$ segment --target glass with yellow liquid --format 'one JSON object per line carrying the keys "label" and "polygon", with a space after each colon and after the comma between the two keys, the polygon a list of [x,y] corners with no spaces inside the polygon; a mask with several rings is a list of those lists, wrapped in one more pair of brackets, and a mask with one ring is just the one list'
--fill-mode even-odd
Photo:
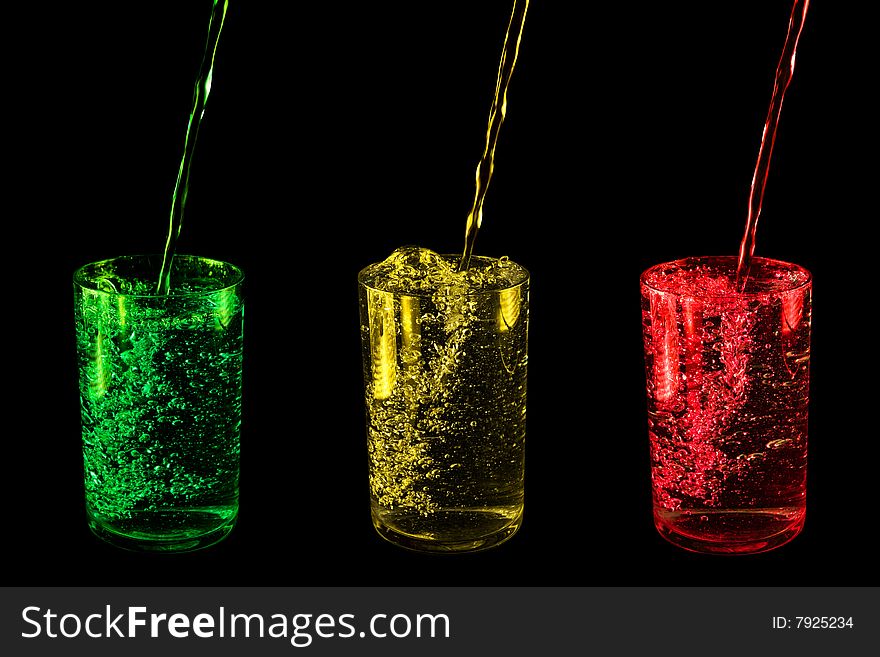
{"label": "glass with yellow liquid", "polygon": [[369,459],[369,480],[373,523],[380,535],[393,543],[410,549],[440,552],[472,551],[495,546],[512,536],[522,523],[525,429],[529,275],[525,269],[509,260],[474,256],[467,271],[455,271],[460,256],[444,256],[416,247],[403,247],[382,262],[367,266],[358,276]]}

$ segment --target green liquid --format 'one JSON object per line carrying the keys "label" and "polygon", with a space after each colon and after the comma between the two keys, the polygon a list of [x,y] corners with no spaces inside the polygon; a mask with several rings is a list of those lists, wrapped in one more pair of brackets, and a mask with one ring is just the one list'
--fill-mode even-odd
{"label": "green liquid", "polygon": [[168,233],[156,293],[167,294],[170,286],[170,273],[177,241],[181,232],[186,201],[189,189],[189,174],[201,123],[212,84],[214,58],[224,22],[228,0],[213,0],[213,7],[209,24],[208,37],[202,61],[193,91],[193,104],[188,123],[184,146],[184,151],[173,192]]}
{"label": "green liquid", "polygon": [[[453,273],[458,258],[438,256],[427,250],[411,248],[398,250],[387,260],[361,272],[360,301],[368,427],[369,475],[373,521],[379,533],[393,542],[416,550],[459,551],[488,548],[510,537],[522,523],[528,316],[528,279],[526,271],[510,261],[476,257],[467,272]],[[411,277],[411,272],[430,260],[446,263],[429,275]]]}
{"label": "green liquid", "polygon": [[178,551],[202,547],[222,538],[233,526],[238,508],[239,449],[242,379],[243,304],[238,285],[228,286],[231,267],[218,262],[178,255],[171,273],[188,268],[186,276],[175,277],[174,293],[160,297],[152,295],[155,269],[148,265],[136,277],[102,263],[87,266],[78,274],[76,290],[76,334],[78,355],[87,513],[94,531],[114,543],[131,548]]}

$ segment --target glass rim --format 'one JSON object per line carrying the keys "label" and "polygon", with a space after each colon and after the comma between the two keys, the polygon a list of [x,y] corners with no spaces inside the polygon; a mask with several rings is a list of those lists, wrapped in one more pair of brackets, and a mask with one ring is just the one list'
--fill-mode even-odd
{"label": "glass rim", "polygon": [[641,286],[658,293],[678,297],[690,297],[702,299],[727,299],[740,297],[756,298],[790,293],[802,289],[810,287],[812,283],[812,275],[809,270],[798,264],[766,257],[752,257],[752,263],[775,266],[800,272],[806,276],[804,280],[776,290],[768,291],[755,291],[726,294],[689,294],[662,289],[647,282],[647,277],[660,268],[678,265],[684,266],[713,261],[727,261],[735,265],[738,260],[738,256],[721,255],[706,255],[702,256],[690,256],[653,265],[642,272],[639,281]]}
{"label": "glass rim", "polygon": [[[391,290],[385,290],[369,284],[364,281],[365,275],[370,268],[379,263],[371,263],[362,268],[357,275],[358,285],[362,286],[368,290],[390,294],[394,296],[425,297],[433,295],[437,290],[409,290],[405,291]],[[462,296],[476,296],[495,293],[515,289],[529,283],[531,276],[529,271],[517,262],[507,258],[509,262],[513,263],[521,271],[522,279],[510,284],[485,289],[469,290]],[[477,255],[472,255],[471,260],[492,261],[498,261],[502,257],[496,257]],[[443,258],[456,259],[460,258],[460,254],[440,254]]]}
{"label": "glass rim", "polygon": [[237,266],[225,261],[207,257],[188,254],[179,254],[174,256],[175,260],[182,259],[192,261],[199,261],[228,267],[234,276],[232,282],[213,289],[200,291],[171,294],[116,292],[97,288],[90,278],[85,277],[84,273],[87,268],[126,260],[133,261],[153,258],[161,260],[162,254],[140,254],[122,255],[86,263],[75,270],[73,274],[73,283],[82,289],[99,294],[104,294],[108,296],[135,299],[161,299],[170,298],[174,299],[195,298],[206,296],[234,288],[242,284],[245,278],[243,271]]}

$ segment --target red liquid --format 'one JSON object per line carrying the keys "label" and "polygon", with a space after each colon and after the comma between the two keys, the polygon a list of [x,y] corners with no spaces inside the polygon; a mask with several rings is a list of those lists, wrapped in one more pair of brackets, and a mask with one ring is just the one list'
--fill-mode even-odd
{"label": "red liquid", "polygon": [[783,50],[777,67],[768,115],[763,129],[760,146],[750,190],[747,220],[744,235],[741,242],[736,274],[738,288],[742,289],[749,274],[751,260],[754,254],[756,230],[761,211],[771,158],[784,97],[794,71],[798,42],[809,5],[809,0],[795,0],[793,6]]}
{"label": "red liquid", "polygon": [[802,528],[805,514],[810,325],[810,274],[796,265],[754,258],[745,291],[736,290],[737,257],[690,258],[649,268],[641,278],[655,526],[665,538],[682,547],[704,552],[743,553],[769,550],[792,539]]}

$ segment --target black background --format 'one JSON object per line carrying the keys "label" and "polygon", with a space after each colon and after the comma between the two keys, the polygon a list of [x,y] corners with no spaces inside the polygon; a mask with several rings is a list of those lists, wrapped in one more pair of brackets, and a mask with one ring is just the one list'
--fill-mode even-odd
{"label": "black background", "polygon": [[241,265],[248,279],[240,521],[226,541],[204,552],[174,556],[138,555],[104,545],[87,530],[83,501],[70,277],[77,266],[106,257],[160,251],[211,2],[149,3],[81,3],[41,9],[6,26],[20,35],[6,105],[14,171],[6,176],[7,224],[4,338],[6,361],[6,541],[14,554],[4,579],[19,585],[621,585],[876,585],[870,540],[878,434],[873,421],[874,284],[870,282],[876,213],[864,160],[868,130],[858,16],[846,15],[842,3],[814,2],[804,30],[794,79],[786,98],[758,237],[757,254],[800,263],[815,275],[807,527],[797,539],[775,552],[747,557],[711,557],[687,553],[664,542],[652,528],[638,276],[650,264],[691,255],[735,253],[744,225],[749,185],[791,4],[787,1],[641,3],[532,2],[476,251],[489,256],[509,255],[532,273],[525,525],[509,543],[484,553],[444,557],[408,553],[376,536],[369,518],[356,281],[357,270],[406,243],[446,252],[461,250],[510,1],[319,4],[232,1],[217,56],[213,89],[200,135],[180,249]]}

